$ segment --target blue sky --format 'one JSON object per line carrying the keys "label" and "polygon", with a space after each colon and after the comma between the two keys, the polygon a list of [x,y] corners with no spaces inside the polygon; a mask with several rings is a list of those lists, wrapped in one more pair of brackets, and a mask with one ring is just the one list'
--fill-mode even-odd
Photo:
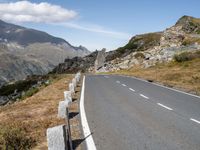
{"label": "blue sky", "polygon": [[[16,21],[14,22],[16,23],[30,28],[34,28],[40,30],[45,31],[51,34],[65,39],[72,44],[77,46],[80,45],[86,46],[88,49],[92,51],[96,49],[107,48],[108,50],[112,50],[117,48],[126,44],[131,37],[138,34],[149,32],[161,31],[168,27],[172,26],[181,16],[186,15],[192,16],[200,18],[200,10],[199,8],[200,4],[200,0],[154,0],[125,0],[121,1],[113,0],[99,0],[101,1],[93,0],[50,0],[46,1],[36,0],[31,0],[30,3],[38,4],[42,2],[48,3],[52,5],[58,5],[64,9],[73,11],[75,14],[70,17],[65,16],[58,21],[54,20],[50,20],[49,22],[44,22],[40,20],[36,22],[34,20]],[[0,2],[9,3],[9,2],[16,3],[17,1],[0,0]],[[52,11],[49,11],[50,16]],[[40,16],[37,12],[38,17]],[[1,8],[0,11],[1,14]]]}

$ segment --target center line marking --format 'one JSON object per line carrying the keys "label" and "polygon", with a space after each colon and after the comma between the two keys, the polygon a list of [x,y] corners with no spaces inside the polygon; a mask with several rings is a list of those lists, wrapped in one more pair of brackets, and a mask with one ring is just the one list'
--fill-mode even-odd
{"label": "center line marking", "polygon": [[135,92],[135,90],[131,88],[128,89],[132,91]]}
{"label": "center line marking", "polygon": [[116,81],[116,83],[120,83],[120,81]]}
{"label": "center line marking", "polygon": [[146,99],[148,99],[150,98],[142,94],[140,94],[140,96]]}
{"label": "center line marking", "polygon": [[160,103],[157,103],[158,105],[169,110],[173,110],[173,109],[164,105]]}
{"label": "center line marking", "polygon": [[104,76],[106,78],[110,78],[108,76]]}
{"label": "center line marking", "polygon": [[190,120],[195,122],[199,124],[200,124],[200,121],[196,120],[197,119],[190,118]]}
{"label": "center line marking", "polygon": [[123,84],[121,85],[125,87],[127,85]]}

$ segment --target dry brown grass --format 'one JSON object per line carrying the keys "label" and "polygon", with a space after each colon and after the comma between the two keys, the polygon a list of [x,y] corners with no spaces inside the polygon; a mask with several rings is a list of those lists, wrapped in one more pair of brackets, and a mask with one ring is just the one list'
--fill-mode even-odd
{"label": "dry brown grass", "polygon": [[37,146],[35,149],[47,149],[46,138],[46,129],[49,127],[55,126],[59,124],[63,124],[65,120],[59,119],[57,117],[57,110],[59,101],[63,99],[63,91],[68,89],[68,85],[67,87],[68,84],[71,80],[73,76],[71,75],[62,75],[62,79],[55,81],[50,85],[46,87],[31,97],[28,98],[22,101],[17,102],[11,105],[5,106],[0,108],[0,126],[4,126],[15,123],[19,126],[22,126],[26,128],[26,130],[27,134],[36,140]]}
{"label": "dry brown grass", "polygon": [[128,70],[121,70],[116,72],[112,72],[108,74],[120,74],[142,78],[156,82],[158,82],[168,86],[178,88],[184,90],[184,91],[200,95],[200,60],[199,58],[194,60],[179,63],[177,62],[172,62],[165,64],[159,64],[153,67],[147,68],[148,69],[143,69],[139,67],[135,67]]}

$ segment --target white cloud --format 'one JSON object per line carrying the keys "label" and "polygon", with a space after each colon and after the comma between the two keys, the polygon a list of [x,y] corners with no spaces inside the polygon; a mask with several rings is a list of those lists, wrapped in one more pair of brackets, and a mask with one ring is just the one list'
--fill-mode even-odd
{"label": "white cloud", "polygon": [[96,25],[90,25],[92,24],[88,25],[89,24],[82,25],[75,23],[71,23],[65,22],[67,23],[61,23],[57,24],[60,25],[71,28],[85,31],[93,32],[102,34],[110,36],[115,38],[122,39],[126,39],[130,38],[131,35],[123,32],[120,32],[106,29],[100,26]]}
{"label": "white cloud", "polygon": [[28,1],[17,1],[19,2],[1,3],[0,4],[0,19],[11,22],[20,22],[18,23],[27,22],[32,22],[41,23],[39,22],[52,23],[64,22],[66,21],[75,18],[77,14],[77,12],[63,8],[60,6],[51,4],[46,2],[36,3],[32,3]]}

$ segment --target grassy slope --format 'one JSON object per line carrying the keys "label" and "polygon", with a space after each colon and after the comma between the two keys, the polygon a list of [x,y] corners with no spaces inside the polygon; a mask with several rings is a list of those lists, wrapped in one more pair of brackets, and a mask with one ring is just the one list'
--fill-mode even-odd
{"label": "grassy slope", "polygon": [[133,76],[150,80],[161,83],[168,86],[178,88],[183,90],[187,92],[190,92],[195,94],[200,95],[200,58],[199,58],[192,60],[179,63],[177,62],[172,62],[165,64],[158,64],[155,66],[146,69],[142,69],[138,67],[135,67],[128,70],[122,70],[114,72],[108,73],[111,74],[121,74],[126,75]]}
{"label": "grassy slope", "polygon": [[[13,127],[22,129],[25,131],[25,135],[32,138],[36,141],[37,149],[47,149],[46,144],[46,129],[53,126],[64,123],[64,120],[61,120],[57,118],[57,109],[59,101],[63,99],[63,91],[67,89],[67,85],[70,81],[72,79],[72,75],[61,75],[61,79],[55,81],[50,85],[44,88],[40,91],[31,97],[28,98],[22,101],[17,102],[11,105],[5,106],[0,108],[0,128],[3,129],[7,127]],[[0,144],[0,150],[1,148],[1,142]],[[0,138],[0,143],[1,141],[1,136]],[[34,143],[29,143],[32,144]]]}

